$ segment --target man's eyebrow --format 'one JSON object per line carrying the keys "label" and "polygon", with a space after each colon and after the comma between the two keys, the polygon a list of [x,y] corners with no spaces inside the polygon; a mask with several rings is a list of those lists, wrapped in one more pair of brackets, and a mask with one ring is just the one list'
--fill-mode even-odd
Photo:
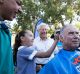
{"label": "man's eyebrow", "polygon": [[79,32],[69,32],[69,34],[73,34],[74,33],[79,34]]}

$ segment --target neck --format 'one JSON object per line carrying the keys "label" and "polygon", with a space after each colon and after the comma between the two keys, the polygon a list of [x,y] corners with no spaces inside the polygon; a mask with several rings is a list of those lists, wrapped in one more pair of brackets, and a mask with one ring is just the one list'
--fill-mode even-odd
{"label": "neck", "polygon": [[26,44],[22,43],[21,44],[22,46],[26,46]]}
{"label": "neck", "polygon": [[0,15],[0,21],[4,21],[1,15],[1,12]]}
{"label": "neck", "polygon": [[46,37],[41,37],[42,40],[46,40],[48,38]]}
{"label": "neck", "polygon": [[25,43],[21,43],[22,46],[26,46],[29,47],[31,46]]}
{"label": "neck", "polygon": [[0,17],[0,21],[4,21],[2,17]]}
{"label": "neck", "polygon": [[4,21],[3,14],[2,9],[1,11],[2,7],[0,7],[0,20],[3,21]]}
{"label": "neck", "polygon": [[75,51],[76,48],[72,47],[63,46],[63,49],[69,51]]}

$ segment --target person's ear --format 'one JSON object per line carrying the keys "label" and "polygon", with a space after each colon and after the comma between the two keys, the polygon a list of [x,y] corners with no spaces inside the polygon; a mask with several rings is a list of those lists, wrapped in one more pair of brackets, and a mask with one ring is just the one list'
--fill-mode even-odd
{"label": "person's ear", "polygon": [[61,35],[59,35],[59,39],[62,43],[63,41],[63,36]]}
{"label": "person's ear", "polygon": [[20,37],[21,41],[24,41],[24,37],[22,36]]}

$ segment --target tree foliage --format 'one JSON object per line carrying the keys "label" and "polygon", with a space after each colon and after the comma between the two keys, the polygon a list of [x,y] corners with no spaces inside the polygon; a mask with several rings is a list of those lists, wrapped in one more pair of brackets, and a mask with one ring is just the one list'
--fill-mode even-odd
{"label": "tree foliage", "polygon": [[17,18],[18,18],[18,25],[21,26],[21,29],[29,29],[33,30],[34,25],[35,27],[36,21],[40,18],[42,18],[45,22],[46,23],[50,23],[54,24],[55,27],[56,25],[55,26],[56,21],[62,23],[62,25],[64,25],[64,21],[63,20],[62,15],[65,15],[66,19],[72,20],[74,12],[75,13],[79,15],[80,13],[80,0],[22,0],[22,6],[23,10],[22,14],[19,14]]}

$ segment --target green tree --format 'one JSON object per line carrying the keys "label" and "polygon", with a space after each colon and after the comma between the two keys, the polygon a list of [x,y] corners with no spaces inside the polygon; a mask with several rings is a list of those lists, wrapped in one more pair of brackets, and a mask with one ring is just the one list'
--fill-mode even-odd
{"label": "green tree", "polygon": [[73,14],[75,14],[73,13],[80,14],[80,0],[22,0],[22,4],[23,2],[22,6],[23,10],[22,14],[18,15],[17,19],[18,17],[18,24],[19,26],[17,27],[21,26],[21,29],[31,29],[33,31],[34,28],[33,27],[35,26],[36,22],[39,18],[42,18],[45,22],[46,23],[50,23],[54,24],[54,25],[56,29],[56,22],[59,22],[63,24],[61,25],[64,25],[64,21],[62,17],[62,15],[65,15],[66,19],[65,17],[66,21],[68,18],[71,22],[73,18]]}

